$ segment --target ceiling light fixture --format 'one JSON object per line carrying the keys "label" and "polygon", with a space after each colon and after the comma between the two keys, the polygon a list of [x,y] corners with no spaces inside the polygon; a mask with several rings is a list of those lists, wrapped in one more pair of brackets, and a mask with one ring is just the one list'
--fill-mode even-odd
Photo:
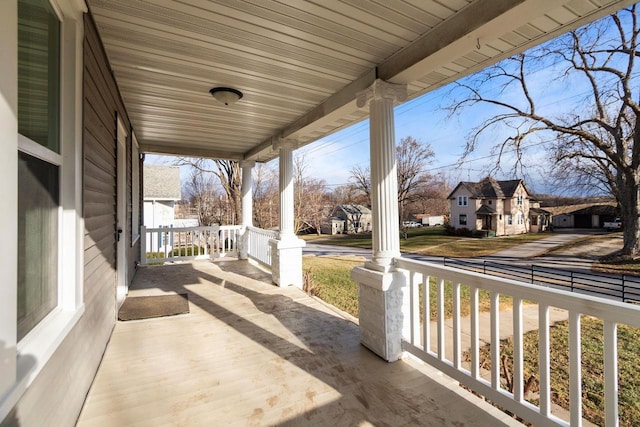
{"label": "ceiling light fixture", "polygon": [[216,87],[209,90],[210,94],[218,101],[227,105],[233,104],[243,97],[243,93],[236,89],[225,87]]}

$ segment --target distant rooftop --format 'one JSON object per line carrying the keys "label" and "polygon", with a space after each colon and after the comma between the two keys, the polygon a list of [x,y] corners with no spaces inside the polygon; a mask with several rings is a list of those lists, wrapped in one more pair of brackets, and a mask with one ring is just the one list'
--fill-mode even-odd
{"label": "distant rooftop", "polygon": [[148,165],[146,163],[143,168],[143,196],[145,200],[181,200],[181,195],[180,168],[176,166]]}

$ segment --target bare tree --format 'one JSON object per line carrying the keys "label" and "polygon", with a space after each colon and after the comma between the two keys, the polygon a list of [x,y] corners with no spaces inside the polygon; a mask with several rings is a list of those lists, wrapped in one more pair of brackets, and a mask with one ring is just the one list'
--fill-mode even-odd
{"label": "bare tree", "polygon": [[[616,199],[621,211],[624,241],[623,255],[636,257],[640,249],[640,202],[638,191],[640,180],[640,106],[637,101],[638,86],[634,79],[638,72],[637,61],[640,29],[635,5],[569,33],[542,46],[503,61],[455,85],[462,90],[462,99],[454,102],[451,108],[454,113],[468,106],[489,106],[497,112],[473,130],[467,142],[466,153],[472,153],[482,135],[492,133],[497,127],[511,129],[510,135],[495,146],[499,161],[507,150],[515,152],[514,170],[523,165],[522,161],[527,142],[533,134],[555,135],[556,141],[550,149],[550,158],[554,159],[556,167],[565,171],[565,176],[572,175],[582,182],[608,190]],[[565,79],[566,84],[574,86],[584,83],[588,88],[588,95],[560,113],[544,112],[544,100],[532,82],[532,71],[556,63],[558,79]]]}
{"label": "bare tree", "polygon": [[[434,158],[434,153],[429,144],[425,144],[410,136],[401,139],[400,143],[396,147],[396,158],[398,185],[398,193],[399,213],[401,221],[407,219],[405,209],[407,204],[415,201],[421,198],[419,189],[431,180],[431,175],[425,170]],[[368,206],[371,206],[371,191],[370,172],[369,167],[364,168],[356,165],[351,171],[351,176],[355,186],[367,196]]]}
{"label": "bare tree", "polygon": [[371,190],[370,171],[370,167],[362,167],[358,165],[352,168],[350,172],[351,178],[354,182],[353,184],[355,188],[364,194],[366,202],[367,207],[371,207]]}
{"label": "bare tree", "polygon": [[187,165],[206,174],[208,173],[216,176],[225,192],[226,196],[226,204],[229,211],[224,217],[224,221],[233,224],[237,224],[240,217],[241,207],[241,175],[239,162],[232,160],[226,160],[199,158],[192,158],[180,157],[176,162],[177,165]]}
{"label": "bare tree", "polygon": [[216,188],[213,177],[197,169],[193,169],[190,176],[189,181],[185,184],[190,204],[195,211],[198,218],[198,222],[200,226],[209,226],[220,222],[219,210],[216,205],[220,195]]}
{"label": "bare tree", "polygon": [[328,194],[329,201],[333,206],[338,205],[350,204],[361,205],[368,205],[369,199],[364,196],[361,191],[359,191],[355,184],[351,183],[337,186]]}
{"label": "bare tree", "polygon": [[253,207],[255,226],[262,228],[271,228],[278,224],[279,210],[278,176],[275,170],[271,167],[260,162],[254,169],[253,192]]}
{"label": "bare tree", "polygon": [[295,194],[294,215],[294,228],[296,233],[308,228],[314,228],[316,233],[320,234],[322,221],[324,220],[324,208],[328,200],[327,196],[326,181],[319,179],[311,178],[307,176],[306,171],[308,164],[304,155],[294,157],[294,190]]}
{"label": "bare tree", "polygon": [[405,209],[407,204],[420,198],[420,188],[430,181],[431,177],[425,170],[432,160],[434,153],[429,144],[424,144],[409,136],[402,139],[396,149],[397,168],[398,180],[398,199],[400,220],[408,219],[405,213]]}

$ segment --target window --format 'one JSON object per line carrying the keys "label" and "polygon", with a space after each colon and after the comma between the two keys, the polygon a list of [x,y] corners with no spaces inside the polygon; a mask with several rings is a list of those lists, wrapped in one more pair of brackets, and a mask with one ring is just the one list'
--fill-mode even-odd
{"label": "window", "polygon": [[132,201],[132,216],[131,239],[131,245],[135,244],[139,237],[140,229],[140,175],[140,164],[139,145],[136,136],[133,134],[131,151],[132,171],[132,189],[131,193]]}
{"label": "window", "polygon": [[518,226],[519,225],[523,225],[524,223],[524,217],[523,213],[519,212],[516,216]]}
{"label": "window", "polygon": [[531,225],[537,226],[538,224],[538,217],[537,215],[533,215],[532,217],[531,215]]}
{"label": "window", "polygon": [[460,214],[459,217],[459,225],[467,225],[467,215],[465,214]]}
{"label": "window", "polygon": [[488,200],[488,204],[491,205],[492,205],[492,200]]}
{"label": "window", "polygon": [[510,215],[506,215],[507,225],[513,225],[513,219],[512,215],[508,214]]}
{"label": "window", "polygon": [[58,305],[58,262],[60,191],[60,169],[62,162],[60,150],[60,22],[55,12],[47,0],[19,0],[18,5],[18,127],[19,134],[18,155],[18,252],[18,341],[29,332]]}
{"label": "window", "polygon": [[522,193],[518,193],[517,196],[517,204],[518,206],[522,206],[523,204],[523,197]]}
{"label": "window", "polygon": [[468,200],[466,195],[460,195],[462,196],[458,196],[458,206],[467,206],[468,204]]}

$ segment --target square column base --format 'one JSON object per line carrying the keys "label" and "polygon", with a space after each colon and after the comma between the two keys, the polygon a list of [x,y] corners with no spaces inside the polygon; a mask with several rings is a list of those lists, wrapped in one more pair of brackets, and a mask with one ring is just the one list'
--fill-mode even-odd
{"label": "square column base", "polygon": [[410,321],[408,313],[409,303],[408,281],[405,274],[397,271],[387,272],[374,271],[363,267],[355,267],[351,273],[351,277],[359,283],[359,323],[361,344],[375,353],[388,362],[392,362],[401,359],[403,355],[402,344],[402,336],[408,336]]}
{"label": "square column base", "polygon": [[275,284],[281,287],[288,286],[295,286],[302,289],[302,249],[306,243],[302,240],[295,237],[281,240],[273,239],[269,241],[271,252],[272,263],[271,267],[272,271],[272,279]]}

